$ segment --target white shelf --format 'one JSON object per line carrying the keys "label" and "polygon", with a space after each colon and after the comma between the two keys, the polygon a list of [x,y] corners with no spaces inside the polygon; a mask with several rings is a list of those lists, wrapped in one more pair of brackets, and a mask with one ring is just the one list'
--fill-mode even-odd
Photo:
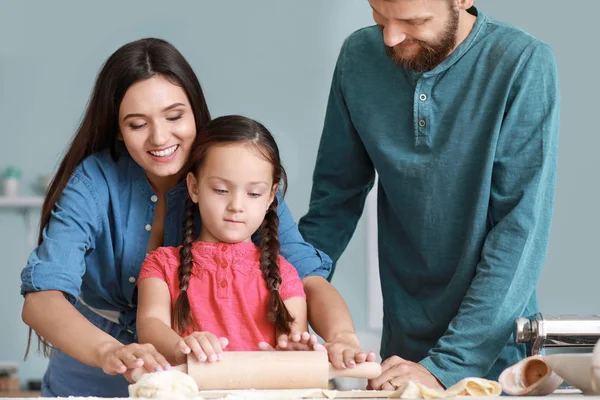
{"label": "white shelf", "polygon": [[0,207],[25,208],[37,207],[41,207],[45,198],[41,196],[30,196],[24,197],[18,196],[12,197],[0,196]]}
{"label": "white shelf", "polygon": [[42,196],[13,196],[15,197],[0,196],[0,210],[3,208],[13,208],[20,212],[24,215],[27,233],[27,244],[30,246],[35,246],[36,242],[37,232],[39,224],[39,212],[37,209],[42,207],[44,199]]}

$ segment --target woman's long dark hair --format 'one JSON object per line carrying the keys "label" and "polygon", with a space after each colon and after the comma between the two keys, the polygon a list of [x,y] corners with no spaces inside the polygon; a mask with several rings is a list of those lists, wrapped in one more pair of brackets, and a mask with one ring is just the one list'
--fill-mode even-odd
{"label": "woman's long dark hair", "polygon": [[[172,45],[164,40],[153,38],[145,38],[124,45],[114,52],[100,70],[83,118],[49,187],[42,208],[38,244],[43,243],[43,231],[50,218],[50,214],[76,167],[89,155],[109,148],[115,161],[117,157],[116,147],[119,130],[118,119],[120,105],[127,90],[134,83],[159,75],[182,88],[186,93],[194,115],[197,131],[210,121],[210,116],[201,86],[192,68],[179,51]],[[47,357],[51,346],[46,340],[38,335],[39,340],[38,347]],[[32,331],[30,327],[26,358],[30,348]]]}
{"label": "woman's long dark hair", "polygon": [[[200,169],[210,148],[215,145],[231,143],[247,143],[255,146],[264,158],[273,165],[273,182],[282,184],[284,193],[287,186],[287,177],[281,162],[278,147],[271,133],[261,124],[251,119],[235,115],[216,118],[208,124],[197,136],[192,147],[191,153],[184,171],[196,175],[197,180]],[[290,334],[290,326],[294,319],[286,307],[279,293],[281,278],[278,262],[280,251],[278,236],[279,219],[277,214],[278,202],[276,196],[259,229],[261,255],[260,260],[260,267],[270,293],[268,308],[268,316],[280,332]],[[177,299],[172,316],[172,324],[176,332],[183,335],[191,327],[197,329],[192,317],[187,290],[192,267],[192,259],[191,248],[196,237],[194,231],[194,221],[195,215],[198,211],[198,205],[187,199],[186,218],[184,225],[184,242],[179,254],[181,262],[178,273],[181,291]]]}

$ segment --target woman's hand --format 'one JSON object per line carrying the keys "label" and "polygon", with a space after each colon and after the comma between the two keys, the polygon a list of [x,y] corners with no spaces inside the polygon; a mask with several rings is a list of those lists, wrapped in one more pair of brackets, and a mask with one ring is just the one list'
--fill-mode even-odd
{"label": "woman's hand", "polygon": [[324,345],[328,352],[330,362],[338,369],[353,368],[358,363],[376,361],[376,355],[372,352],[366,353],[361,350],[358,338],[355,333],[351,332],[339,334],[329,342]]}
{"label": "woman's hand", "polygon": [[99,348],[99,365],[107,375],[124,374],[129,370],[142,367],[149,372],[155,372],[169,369],[170,365],[167,361],[155,348],[152,344],[142,344],[134,343],[127,345],[116,343],[110,343]]}
{"label": "woman's hand", "polygon": [[178,349],[185,355],[192,353],[202,362],[206,361],[215,362],[222,359],[223,350],[229,343],[228,339],[223,337],[218,338],[212,333],[204,331],[205,332],[195,332],[184,338],[178,343]]}

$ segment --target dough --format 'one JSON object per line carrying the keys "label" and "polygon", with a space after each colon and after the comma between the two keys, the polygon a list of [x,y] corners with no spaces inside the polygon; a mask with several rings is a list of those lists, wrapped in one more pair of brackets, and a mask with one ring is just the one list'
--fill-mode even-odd
{"label": "dough", "polygon": [[504,393],[514,396],[543,396],[553,393],[564,380],[554,372],[550,366],[542,356],[530,356],[505,369],[499,376],[499,381],[502,386]]}
{"label": "dough", "polygon": [[430,388],[417,382],[410,381],[398,389],[399,397],[405,399],[417,399],[448,398],[460,396],[486,397],[491,396],[499,396],[502,391],[501,385],[497,382],[479,378],[465,378],[444,391],[438,391]]}
{"label": "dough", "polygon": [[159,398],[177,398],[192,397],[198,395],[199,390],[197,385],[193,378],[183,372],[175,370],[169,370],[164,372],[146,373],[134,384],[128,385],[129,397]]}

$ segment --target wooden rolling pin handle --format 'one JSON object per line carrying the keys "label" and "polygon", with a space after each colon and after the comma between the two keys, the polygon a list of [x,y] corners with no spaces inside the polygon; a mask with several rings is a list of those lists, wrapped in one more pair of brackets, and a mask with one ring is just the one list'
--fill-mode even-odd
{"label": "wooden rolling pin handle", "polygon": [[[140,368],[136,368],[132,370],[131,374],[131,378],[133,382],[137,382],[143,375],[149,373],[145,368],[141,367]],[[187,364],[182,364],[180,365],[174,366],[169,369],[171,370],[177,370],[182,372],[187,373]]]}
{"label": "wooden rolling pin handle", "polygon": [[329,379],[340,377],[360,378],[367,379],[372,379],[377,377],[381,375],[382,371],[380,364],[375,362],[365,362],[359,363],[353,368],[337,369],[329,362]]}

